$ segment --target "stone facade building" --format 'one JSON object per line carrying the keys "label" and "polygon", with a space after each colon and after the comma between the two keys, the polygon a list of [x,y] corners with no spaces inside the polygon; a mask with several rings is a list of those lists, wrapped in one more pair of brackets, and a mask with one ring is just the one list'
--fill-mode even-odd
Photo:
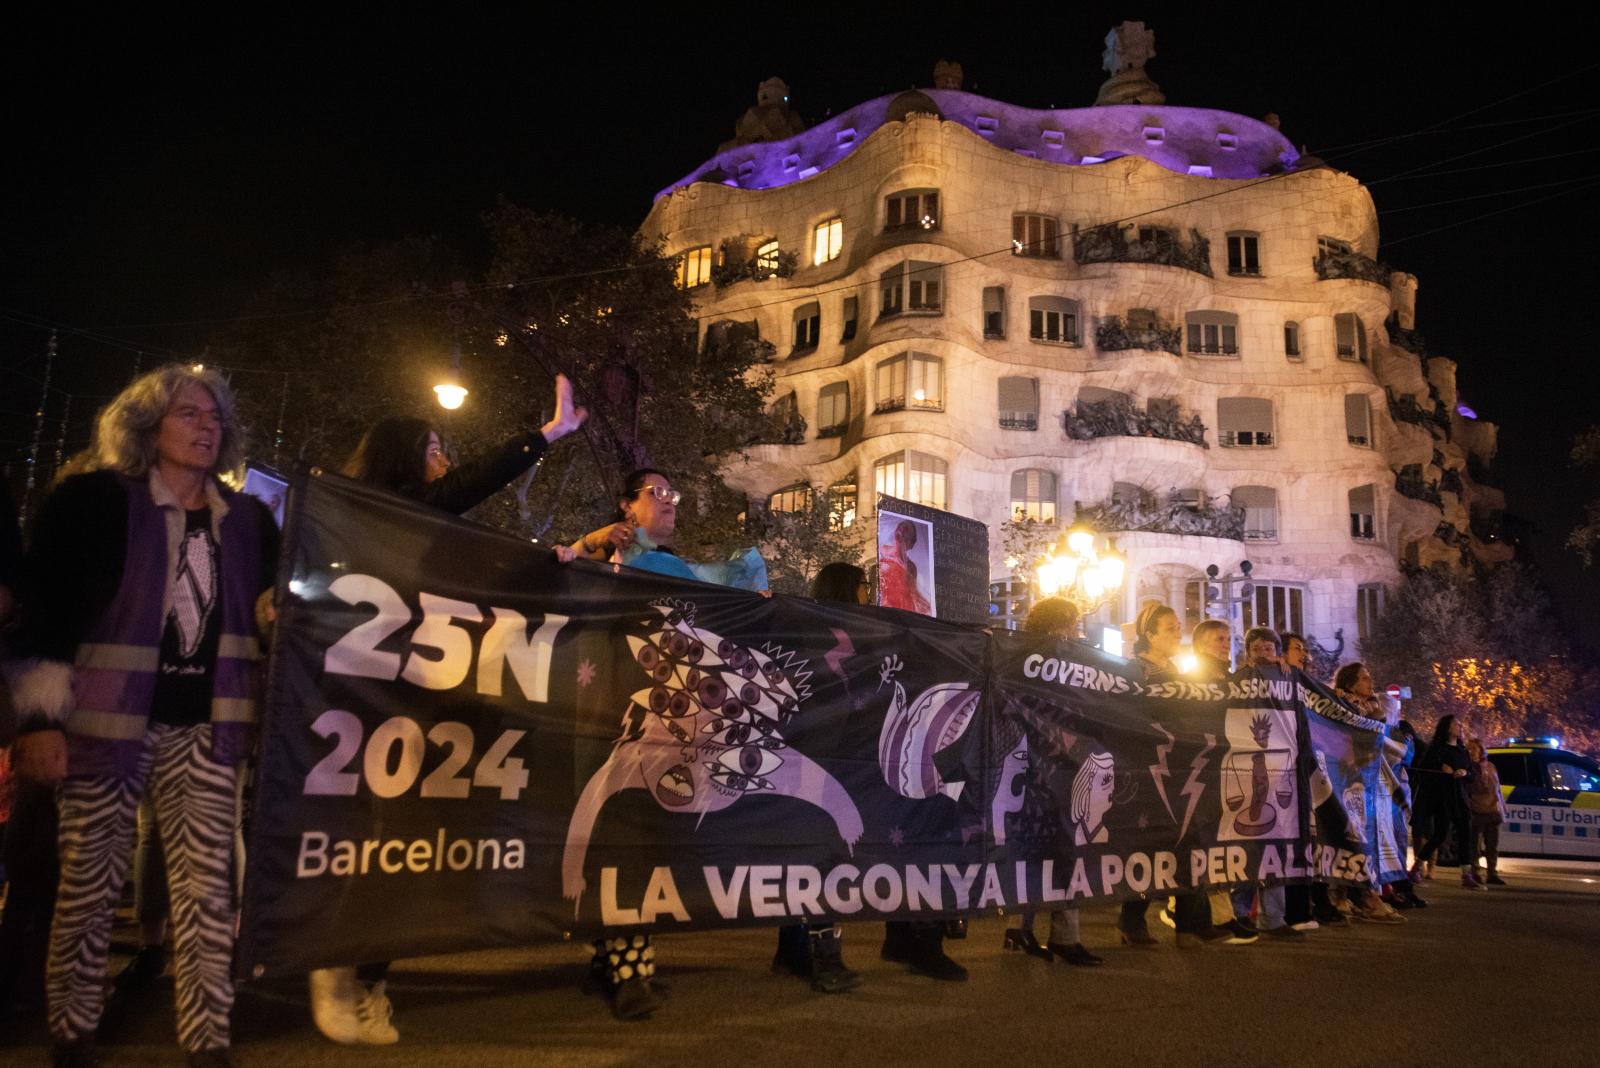
{"label": "stone facade building", "polygon": [[693,173],[661,192],[640,231],[679,259],[680,284],[693,289],[708,345],[724,330],[753,329],[776,346],[777,403],[789,426],[781,442],[757,446],[726,470],[729,483],[778,510],[830,489],[844,519],[869,519],[880,491],[989,522],[998,613],[1011,612],[1005,526],[1019,516],[1064,527],[1079,516],[1113,539],[1129,564],[1122,594],[1102,614],[1119,623],[1153,596],[1177,607],[1189,627],[1203,615],[1204,569],[1252,562],[1255,591],[1237,621],[1297,629],[1334,648],[1365,633],[1405,565],[1499,561],[1510,553],[1491,533],[1504,496],[1472,478],[1494,456],[1497,429],[1458,408],[1454,363],[1425,353],[1416,330],[1416,278],[1382,266],[1374,201],[1359,180],[1298,152],[1276,124],[1222,111],[1168,105],[1142,69],[1152,44],[1142,25],[1126,23],[1107,38],[1105,104],[1079,109],[1031,109],[962,92],[959,66],[941,62],[935,88],[876,98],[799,133],[782,82],[769,82],[735,139]]}

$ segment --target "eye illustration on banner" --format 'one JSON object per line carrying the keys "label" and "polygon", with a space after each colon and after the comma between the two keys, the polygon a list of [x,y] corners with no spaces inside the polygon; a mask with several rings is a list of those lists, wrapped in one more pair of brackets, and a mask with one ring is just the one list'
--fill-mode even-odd
{"label": "eye illustration on banner", "polygon": [[1218,839],[1228,841],[1299,836],[1298,793],[1295,774],[1296,732],[1294,715],[1274,709],[1231,708],[1226,715],[1226,730],[1229,749],[1221,762],[1222,812]]}
{"label": "eye illustration on banner", "polygon": [[1114,760],[1110,753],[1102,751],[1090,754],[1083,763],[1074,779],[1072,791],[1072,818],[1075,845],[1103,844],[1108,841],[1108,830],[1103,823],[1113,803],[1116,781]]}
{"label": "eye illustration on banner", "polygon": [[623,790],[644,789],[666,811],[704,816],[725,809],[743,797],[784,796],[806,801],[827,812],[849,850],[864,834],[860,814],[843,786],[818,764],[788,745],[782,734],[811,693],[809,663],[770,643],[758,651],[694,626],[694,605],[680,602],[652,605],[660,615],[648,637],[627,637],[634,661],[652,683],[632,695],[622,720],[622,733],[605,763],[586,783],[570,820],[563,857],[563,895],[577,906],[584,890],[583,866],[592,830],[606,801]]}

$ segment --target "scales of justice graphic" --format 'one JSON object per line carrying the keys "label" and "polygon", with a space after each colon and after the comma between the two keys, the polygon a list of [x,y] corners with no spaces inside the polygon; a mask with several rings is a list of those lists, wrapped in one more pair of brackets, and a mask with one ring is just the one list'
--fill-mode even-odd
{"label": "scales of justice graphic", "polygon": [[[1233,731],[1229,731],[1232,747],[1222,763],[1221,774],[1224,806],[1222,832],[1224,837],[1256,838],[1292,834],[1297,830],[1295,766],[1294,750],[1287,745],[1273,746],[1273,716],[1262,711],[1250,716],[1247,734],[1255,747],[1241,749]],[[1250,714],[1229,712],[1230,728],[1234,726],[1234,716]]]}

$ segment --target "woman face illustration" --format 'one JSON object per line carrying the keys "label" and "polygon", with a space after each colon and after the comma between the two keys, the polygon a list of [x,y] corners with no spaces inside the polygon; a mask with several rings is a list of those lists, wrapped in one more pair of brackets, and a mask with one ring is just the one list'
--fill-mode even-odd
{"label": "woman face illustration", "polygon": [[1115,779],[1113,768],[1108,767],[1096,769],[1091,784],[1085,822],[1087,828],[1094,829],[1101,826],[1111,805],[1114,791]]}

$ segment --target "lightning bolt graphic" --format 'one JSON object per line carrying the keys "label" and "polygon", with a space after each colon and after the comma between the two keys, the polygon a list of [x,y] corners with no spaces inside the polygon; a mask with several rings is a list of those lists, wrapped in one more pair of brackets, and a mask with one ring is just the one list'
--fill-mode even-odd
{"label": "lightning bolt graphic", "polygon": [[843,679],[847,678],[843,667],[844,659],[857,655],[851,640],[845,631],[835,628],[829,628],[836,639],[836,645],[823,656],[824,661],[836,675]]}
{"label": "lightning bolt graphic", "polygon": [[1179,836],[1180,841],[1185,834],[1200,795],[1203,791],[1203,785],[1197,782],[1200,772],[1210,763],[1204,758],[1216,747],[1215,735],[1205,734],[1206,747],[1192,760],[1189,777],[1179,793],[1189,799]]}
{"label": "lightning bolt graphic", "polygon": [[1156,762],[1148,767],[1160,798],[1170,817],[1176,821],[1176,817],[1166,793],[1165,784],[1171,773],[1168,764],[1168,756],[1175,745],[1175,737],[1159,723],[1153,723],[1152,726],[1166,736],[1167,742],[1156,746]]}

